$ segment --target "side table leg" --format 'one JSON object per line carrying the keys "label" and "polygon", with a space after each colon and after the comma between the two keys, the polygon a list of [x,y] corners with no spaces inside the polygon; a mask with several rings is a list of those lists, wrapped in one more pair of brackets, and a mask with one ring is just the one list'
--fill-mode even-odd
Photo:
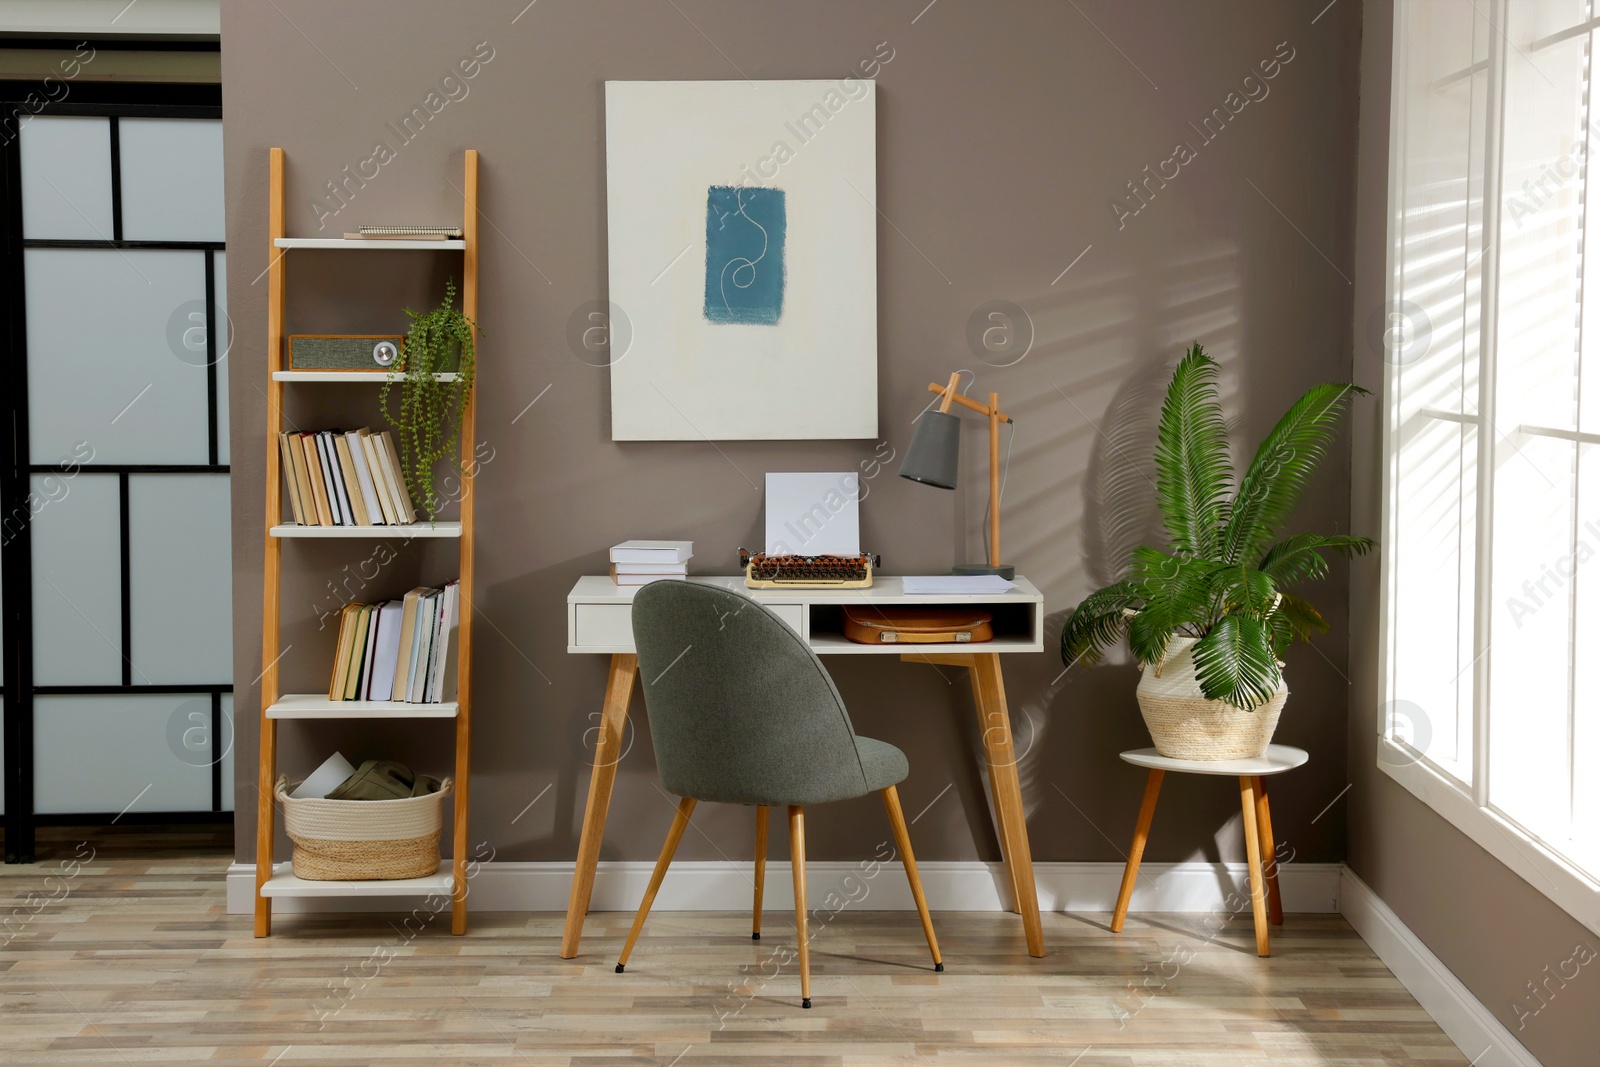
{"label": "side table leg", "polygon": [[1127,856],[1125,869],[1110,928],[1114,933],[1122,930],[1130,902],[1165,771],[1153,768],[1149,770],[1132,842]]}
{"label": "side table leg", "polygon": [[1258,957],[1270,956],[1266,900],[1263,878],[1260,834],[1256,814],[1255,777],[1241,774],[1239,784],[1256,942]]}
{"label": "side table leg", "polygon": [[585,916],[588,910],[618,762],[622,755],[622,739],[637,668],[637,655],[629,653],[619,653],[612,656],[591,777],[560,952],[560,958],[571,959],[577,955]]}
{"label": "side table leg", "polygon": [[1258,775],[1254,781],[1256,801],[1257,820],[1267,896],[1268,921],[1273,925],[1283,925],[1283,914],[1274,841],[1267,793],[1264,778]]}
{"label": "side table leg", "polygon": [[1030,957],[1041,958],[1046,954],[1022,799],[999,656],[995,653],[976,653],[973,657],[973,669],[978,683],[980,730],[991,773],[991,789],[1003,841],[1009,841],[1006,857],[1023,922]]}

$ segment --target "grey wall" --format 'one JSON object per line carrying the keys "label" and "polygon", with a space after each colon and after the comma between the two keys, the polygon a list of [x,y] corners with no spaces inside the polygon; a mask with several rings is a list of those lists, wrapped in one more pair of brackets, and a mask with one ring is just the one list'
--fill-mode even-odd
{"label": "grey wall", "polygon": [[[880,437],[902,453],[927,380],[974,367],[977,391],[998,390],[1020,428],[1004,509],[1006,555],[1044,590],[1053,614],[1112,577],[1131,545],[1153,537],[1150,432],[1166,368],[1197,338],[1225,363],[1225,399],[1249,448],[1307,385],[1349,375],[1359,5],[1338,3],[1314,23],[1304,2],[1018,3],[816,0],[777,5],[711,0],[513,2],[335,4],[282,0],[224,6],[223,56],[229,221],[235,504],[240,858],[252,858],[259,674],[264,386],[267,151],[287,149],[291,235],[317,233],[311,199],[384,140],[399,152],[328,226],[334,233],[361,223],[456,220],[462,148],[482,152],[481,438],[495,455],[480,474],[472,833],[508,860],[570,860],[588,782],[586,736],[602,694],[605,662],[565,654],[564,595],[578,575],[603,571],[607,545],[635,535],[694,539],[697,572],[732,572],[736,547],[759,543],[764,471],[853,468],[874,456],[878,442],[612,444],[605,372],[576,359],[566,340],[569,317],[606,292],[603,82],[607,79],[841,78],[885,44],[894,56],[879,72]],[[1006,660],[1036,858],[1117,862],[1131,830],[1143,777],[1115,753],[1146,744],[1129,663],[1069,671],[1050,653]],[[833,666],[861,731],[905,746],[914,769],[901,794],[915,814],[918,855],[931,859],[999,858],[975,764],[976,732],[967,684],[951,672],[858,657]],[[1334,629],[1290,658],[1292,695],[1279,738],[1312,751],[1311,765],[1274,783],[1275,825],[1301,861],[1338,861],[1345,851],[1346,596],[1344,571],[1316,594]],[[448,269],[445,258],[293,253],[291,332],[398,329],[402,303],[430,301]],[[946,495],[882,474],[863,503],[863,538],[894,573],[937,572],[978,549],[982,468],[974,451],[964,492]],[[286,545],[285,687],[323,686],[334,634],[318,630],[314,605],[335,606],[326,578],[367,558],[355,544]],[[1179,776],[1168,785],[1147,855],[1151,860],[1242,859],[1236,793],[1216,782]],[[443,770],[447,730],[289,725],[281,731],[283,767],[302,774],[334,744],[352,758],[384,754]],[[653,858],[673,807],[657,790],[643,731],[622,763],[606,858]],[[1010,367],[983,364],[964,341],[969,315],[996,298],[1025,308],[1037,335],[1029,356]],[[815,812],[812,852],[823,859],[864,855],[884,834],[875,800]],[[389,128],[481,41],[494,51],[461,100],[450,103],[407,145]],[[1342,448],[1316,479],[1295,527],[1330,531],[1348,528],[1349,478]],[[376,419],[362,389],[298,386],[288,412],[302,426]],[[370,600],[452,575],[452,554],[437,546],[399,556],[359,592]],[[748,813],[711,809],[683,847],[690,858],[749,855]],[[1118,220],[1109,202],[1184,140],[1198,153],[1139,213]],[[1189,125],[1261,88],[1242,84],[1283,42],[1291,58],[1210,144]]]}
{"label": "grey wall", "polygon": [[[1542,1009],[1526,985],[1542,981],[1581,944],[1600,947],[1593,934],[1379,769],[1376,760],[1381,680],[1377,626],[1353,626],[1350,653],[1349,769],[1351,780],[1348,864],[1546,1067],[1591,1067],[1600,1056],[1600,1018],[1594,1011],[1599,983],[1583,978],[1555,994]],[[1387,0],[1366,0],[1363,20],[1355,275],[1355,381],[1375,391],[1382,383],[1382,355],[1361,336],[1368,318],[1384,306],[1385,292],[1390,70],[1393,40],[1393,4]],[[1376,537],[1381,527],[1381,425],[1376,406],[1367,406],[1353,423],[1353,529]],[[1371,557],[1352,569],[1350,617],[1377,620],[1381,572]]]}

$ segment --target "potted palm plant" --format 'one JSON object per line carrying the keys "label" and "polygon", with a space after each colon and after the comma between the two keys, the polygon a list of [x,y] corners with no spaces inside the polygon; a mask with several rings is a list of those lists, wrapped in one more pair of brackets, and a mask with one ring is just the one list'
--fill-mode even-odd
{"label": "potted palm plant", "polygon": [[[439,307],[423,312],[404,309],[412,322],[399,355],[379,393],[383,414],[395,427],[403,475],[410,497],[432,521],[445,503],[434,482],[434,465],[455,451],[475,373],[475,323],[455,307],[456,285],[450,279],[445,296]],[[400,399],[398,412],[390,410],[390,391],[398,383]]]}
{"label": "potted palm plant", "polygon": [[1278,533],[1321,457],[1352,394],[1366,393],[1353,385],[1332,383],[1315,386],[1294,404],[1267,435],[1235,488],[1227,431],[1216,391],[1217,365],[1196,342],[1178,364],[1163,402],[1155,454],[1158,502],[1169,541],[1168,549],[1139,546],[1123,579],[1090,595],[1072,611],[1061,637],[1064,664],[1092,663],[1125,633],[1143,672],[1137,696],[1157,750],[1164,756],[1191,759],[1235,759],[1262,755],[1269,743],[1288,694],[1280,660],[1292,642],[1329,629],[1319,611],[1289,588],[1327,575],[1329,553],[1361,556],[1376,546],[1368,537],[1301,533],[1279,540]]}

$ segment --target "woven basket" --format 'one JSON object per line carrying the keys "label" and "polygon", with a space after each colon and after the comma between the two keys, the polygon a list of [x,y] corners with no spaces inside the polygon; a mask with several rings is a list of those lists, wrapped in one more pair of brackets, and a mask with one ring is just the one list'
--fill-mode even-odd
{"label": "woven basket", "polygon": [[275,793],[283,808],[285,828],[294,845],[292,864],[294,874],[302,879],[345,881],[417,878],[435,874],[440,864],[439,842],[442,823],[442,800],[452,792],[452,780],[419,776],[418,781],[436,785],[432,793],[396,800],[330,800],[322,798],[293,799],[289,794],[293,789],[285,776],[278,780]]}
{"label": "woven basket", "polygon": [[1169,758],[1196,760],[1223,760],[1251,758],[1262,756],[1270,743],[1289,692],[1284,681],[1268,702],[1249,712],[1222,701],[1203,697],[1191,650],[1196,638],[1176,637],[1169,642],[1166,661],[1159,665],[1146,665],[1137,692],[1141,712],[1158,753]]}

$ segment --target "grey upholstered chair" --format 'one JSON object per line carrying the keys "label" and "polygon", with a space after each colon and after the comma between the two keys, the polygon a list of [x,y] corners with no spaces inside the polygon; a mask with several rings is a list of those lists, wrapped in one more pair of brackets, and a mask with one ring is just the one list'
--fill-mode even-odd
{"label": "grey upholstered chair", "polygon": [[615,971],[623,972],[697,801],[753,805],[757,816],[753,937],[759,940],[768,815],[771,806],[788,807],[803,1008],[811,1008],[804,861],[804,807],[881,792],[937,972],[944,969],[895,786],[909,774],[905,755],[891,744],[856,735],[842,699],[819,659],[784,622],[750,598],[719,587],[680,581],[662,581],[642,587],[633,600],[632,625],[658,770],[665,788],[682,799]]}

